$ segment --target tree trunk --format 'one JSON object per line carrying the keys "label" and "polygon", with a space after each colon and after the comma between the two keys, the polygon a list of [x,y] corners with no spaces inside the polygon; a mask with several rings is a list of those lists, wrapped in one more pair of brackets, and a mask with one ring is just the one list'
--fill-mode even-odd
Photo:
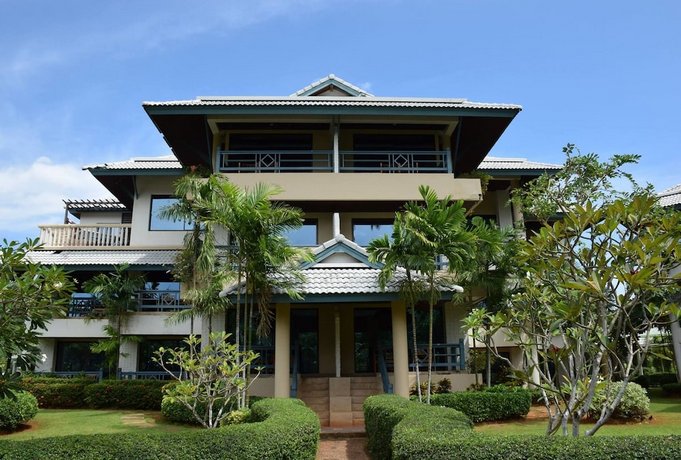
{"label": "tree trunk", "polygon": [[678,318],[674,315],[670,315],[671,319],[670,328],[673,347],[675,367],[676,367],[677,382],[681,382],[681,326]]}

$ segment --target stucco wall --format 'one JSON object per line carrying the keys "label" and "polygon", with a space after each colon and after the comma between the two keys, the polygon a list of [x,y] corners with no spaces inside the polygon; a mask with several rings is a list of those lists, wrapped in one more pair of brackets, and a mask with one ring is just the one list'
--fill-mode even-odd
{"label": "stucco wall", "polygon": [[152,248],[157,247],[169,247],[176,248],[182,246],[184,235],[188,232],[182,231],[149,231],[151,199],[152,195],[172,195],[174,191],[173,182],[177,179],[173,177],[151,176],[139,176],[136,178],[137,192],[137,197],[134,202],[133,207],[133,219],[131,233],[131,246]]}

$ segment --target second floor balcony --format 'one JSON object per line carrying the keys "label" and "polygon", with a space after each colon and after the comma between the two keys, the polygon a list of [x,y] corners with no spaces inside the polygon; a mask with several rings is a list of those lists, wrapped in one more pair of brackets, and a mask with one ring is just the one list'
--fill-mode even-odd
{"label": "second floor balcony", "polygon": [[433,151],[406,151],[399,150],[377,151],[339,151],[337,157],[332,150],[272,150],[250,151],[218,150],[218,168],[221,173],[276,173],[317,172],[363,173],[452,173],[452,168],[449,150]]}
{"label": "second floor balcony", "polygon": [[[179,290],[164,289],[164,290],[145,289],[137,292],[136,299],[137,301],[136,312],[172,312],[190,308],[182,299]],[[97,297],[88,293],[74,293],[68,306],[67,317],[73,318],[86,317],[90,316],[94,317],[98,317],[104,314],[103,306]]]}
{"label": "second floor balcony", "polygon": [[92,225],[66,224],[55,224],[53,225],[40,225],[40,242],[45,249],[64,248],[105,247],[109,248],[125,247],[130,245],[131,224],[114,224]]}

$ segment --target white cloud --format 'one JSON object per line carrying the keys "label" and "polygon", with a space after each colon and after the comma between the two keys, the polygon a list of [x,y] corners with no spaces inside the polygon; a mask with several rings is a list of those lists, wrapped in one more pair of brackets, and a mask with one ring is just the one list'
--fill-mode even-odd
{"label": "white cloud", "polygon": [[93,177],[77,165],[65,163],[53,163],[48,157],[40,157],[31,164],[20,166],[11,166],[0,169],[0,237],[23,239],[21,235],[35,237],[38,233],[37,225],[42,224],[57,224],[63,222],[63,198],[111,198],[110,193]]}

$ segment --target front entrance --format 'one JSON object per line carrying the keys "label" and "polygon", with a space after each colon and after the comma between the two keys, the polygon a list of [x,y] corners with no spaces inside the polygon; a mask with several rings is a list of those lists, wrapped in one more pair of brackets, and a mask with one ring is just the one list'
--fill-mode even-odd
{"label": "front entrance", "polygon": [[382,354],[384,357],[386,352],[392,349],[392,327],[391,310],[388,308],[355,308],[353,316],[354,336],[354,372],[357,374],[369,373],[374,374],[380,372],[380,358]]}
{"label": "front entrance", "polygon": [[294,357],[296,354],[295,348],[297,348],[298,356],[298,370],[300,374],[319,374],[319,315],[317,309],[294,309],[291,313],[291,340],[294,350]]}

